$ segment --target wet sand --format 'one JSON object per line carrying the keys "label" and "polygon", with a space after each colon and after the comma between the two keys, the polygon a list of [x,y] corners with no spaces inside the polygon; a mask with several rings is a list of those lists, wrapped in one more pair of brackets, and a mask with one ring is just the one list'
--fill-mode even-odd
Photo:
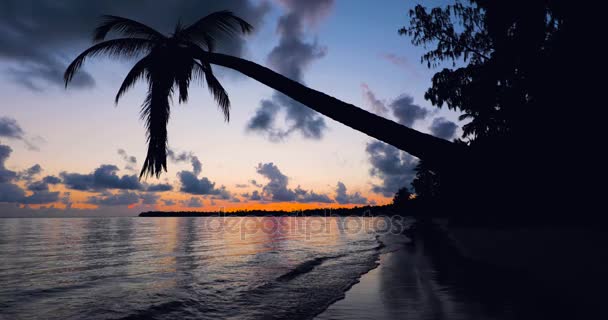
{"label": "wet sand", "polygon": [[568,303],[559,292],[550,292],[534,279],[510,270],[496,269],[490,266],[473,262],[464,257],[459,256],[453,247],[446,246],[446,239],[416,239],[415,245],[402,243],[387,246],[388,251],[380,256],[379,266],[363,276],[345,295],[344,299],[336,302],[315,319],[547,319],[576,318],[580,313],[570,308]]}

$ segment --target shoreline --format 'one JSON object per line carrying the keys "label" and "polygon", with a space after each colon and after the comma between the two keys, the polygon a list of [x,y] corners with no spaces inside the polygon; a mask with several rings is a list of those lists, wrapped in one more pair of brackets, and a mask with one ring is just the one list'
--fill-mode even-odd
{"label": "shoreline", "polygon": [[[377,267],[362,275],[358,282],[345,292],[344,298],[335,302],[314,318],[319,320],[364,319],[386,320],[391,319],[506,319],[579,318],[583,316],[597,315],[600,309],[590,307],[595,301],[586,300],[585,296],[593,296],[594,280],[601,282],[596,272],[584,275],[579,274],[589,266],[588,262],[574,266],[580,257],[593,250],[593,246],[574,256],[573,263],[564,263],[543,274],[542,270],[560,261],[552,252],[537,253],[536,261],[528,261],[524,252],[512,251],[520,245],[525,246],[529,241],[536,248],[532,237],[522,237],[519,242],[499,245],[497,240],[487,235],[495,230],[486,228],[460,229],[439,223],[415,226],[411,245],[403,243],[380,254]],[[513,249],[502,260],[529,266],[527,269],[514,268],[510,265],[494,263],[489,259],[500,255],[507,247]],[[545,242],[557,239],[563,230],[553,230],[536,236],[545,238]],[[495,237],[509,238],[503,235],[520,234],[521,230],[502,229]],[[474,257],[469,250],[481,247],[492,250],[493,255],[477,253]],[[556,252],[566,239],[554,244],[552,248]],[[601,254],[587,260],[599,262]],[[576,285],[568,283],[579,278],[583,280]],[[586,242],[582,241],[572,241],[577,244]],[[581,305],[581,301],[586,302],[587,306]],[[562,263],[565,257],[562,251]],[[574,293],[567,290],[579,290]],[[567,268],[574,268],[568,273]]]}

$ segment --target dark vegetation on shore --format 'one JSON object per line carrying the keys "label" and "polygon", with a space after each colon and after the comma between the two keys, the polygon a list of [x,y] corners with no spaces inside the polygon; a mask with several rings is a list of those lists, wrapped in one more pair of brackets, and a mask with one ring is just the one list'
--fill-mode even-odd
{"label": "dark vegetation on shore", "polygon": [[248,217],[289,216],[342,216],[370,216],[393,215],[398,214],[394,207],[390,205],[382,206],[366,206],[350,208],[322,208],[290,211],[280,210],[240,210],[227,212],[221,211],[202,212],[194,211],[180,211],[178,212],[156,211],[143,212],[138,216],[143,217],[217,217],[221,216],[230,217]]}

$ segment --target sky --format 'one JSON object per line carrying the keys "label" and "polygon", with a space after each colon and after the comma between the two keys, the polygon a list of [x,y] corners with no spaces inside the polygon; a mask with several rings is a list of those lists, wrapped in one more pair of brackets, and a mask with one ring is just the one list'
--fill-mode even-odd
{"label": "sky", "polygon": [[[206,88],[192,85],[188,104],[174,103],[168,129],[170,153],[167,172],[157,178],[137,179],[146,150],[145,130],[138,113],[145,94],[145,84],[137,85],[115,106],[114,97],[122,80],[135,61],[100,58],[87,60],[82,71],[67,90],[63,87],[62,74],[68,63],[91,44],[91,35],[102,14],[121,15],[146,23],[169,34],[177,20],[187,24],[214,11],[228,9],[250,22],[255,28],[253,35],[223,43],[217,50],[251,60],[332,96],[408,126],[449,140],[461,136],[457,113],[434,107],[423,98],[437,69],[430,70],[419,61],[425,49],[412,46],[408,37],[398,35],[397,30],[407,24],[409,9],[420,1],[386,0],[381,2],[347,0],[229,0],[220,2],[185,0],[160,3],[152,0],[121,2],[67,0],[61,2],[49,1],[5,0],[0,3],[0,164],[0,216],[68,216],[135,215],[143,211],[157,210],[228,211],[243,209],[293,210],[323,207],[346,207],[389,203],[399,187],[409,186],[415,174],[416,158],[323,116],[235,71],[214,67],[232,102],[230,122],[226,123]],[[423,1],[428,7],[442,4],[435,1]]]}

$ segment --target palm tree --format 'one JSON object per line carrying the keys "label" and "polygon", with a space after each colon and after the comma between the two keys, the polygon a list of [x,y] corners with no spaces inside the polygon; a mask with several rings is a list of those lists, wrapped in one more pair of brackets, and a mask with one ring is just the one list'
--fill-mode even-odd
{"label": "palm tree", "polygon": [[[115,16],[104,16],[104,20],[94,32],[95,45],[81,53],[66,70],[64,77],[67,86],[86,58],[104,54],[112,57],[129,58],[143,56],[127,75],[116,96],[116,101],[141,78],[148,82],[148,95],[142,107],[142,117],[146,122],[148,142],[148,151],[140,176],[154,175],[159,176],[162,170],[166,170],[167,127],[170,111],[170,99],[176,88],[179,94],[179,102],[187,102],[190,80],[197,79],[205,81],[228,122],[230,103],[227,93],[213,74],[211,64],[223,66],[240,72],[337,121],[425,160],[433,167],[453,167],[452,162],[465,156],[463,147],[404,126],[312,89],[253,62],[236,57],[214,52],[215,42],[225,36],[233,36],[239,33],[248,34],[253,28],[247,22],[227,11],[220,11],[209,15],[184,28],[179,22],[173,34],[167,36],[137,21]],[[104,41],[110,32],[120,33],[123,37]]]}

